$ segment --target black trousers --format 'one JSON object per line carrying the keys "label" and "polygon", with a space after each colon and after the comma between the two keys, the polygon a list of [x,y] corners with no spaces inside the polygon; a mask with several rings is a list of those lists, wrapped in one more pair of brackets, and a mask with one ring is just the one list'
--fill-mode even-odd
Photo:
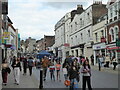
{"label": "black trousers", "polygon": [[27,66],[24,66],[23,69],[25,75],[27,72]]}
{"label": "black trousers", "polygon": [[32,75],[32,66],[28,66],[29,70],[30,76]]}
{"label": "black trousers", "polygon": [[109,68],[109,61],[106,62],[106,67]]}
{"label": "black trousers", "polygon": [[113,66],[114,64],[113,70],[117,69],[116,68],[117,64],[116,62],[113,62]]}
{"label": "black trousers", "polygon": [[101,64],[99,62],[99,71],[101,71]]}
{"label": "black trousers", "polygon": [[43,68],[43,74],[45,76],[43,76],[45,80],[47,72],[47,68]]}
{"label": "black trousers", "polygon": [[83,76],[83,85],[82,86],[83,90],[86,90],[86,82],[88,86],[88,88],[90,90],[92,90],[91,85],[91,83],[90,76]]}

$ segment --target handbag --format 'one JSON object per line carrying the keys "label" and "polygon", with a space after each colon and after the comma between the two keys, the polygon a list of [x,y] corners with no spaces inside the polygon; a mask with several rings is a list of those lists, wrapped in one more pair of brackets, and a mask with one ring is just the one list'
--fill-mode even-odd
{"label": "handbag", "polygon": [[65,80],[64,83],[66,86],[70,86],[70,80]]}
{"label": "handbag", "polygon": [[10,75],[11,69],[9,67],[5,69],[7,70],[7,71]]}

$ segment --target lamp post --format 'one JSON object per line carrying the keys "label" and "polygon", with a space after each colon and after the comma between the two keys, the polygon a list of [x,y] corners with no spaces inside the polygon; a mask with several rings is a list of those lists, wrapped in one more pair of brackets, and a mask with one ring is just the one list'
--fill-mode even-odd
{"label": "lamp post", "polygon": [[39,89],[43,89],[43,68],[41,66],[40,71],[40,80]]}

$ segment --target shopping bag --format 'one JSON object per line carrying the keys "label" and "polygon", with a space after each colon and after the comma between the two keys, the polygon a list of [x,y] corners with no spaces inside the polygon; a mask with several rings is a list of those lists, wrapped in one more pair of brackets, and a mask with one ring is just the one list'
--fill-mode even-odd
{"label": "shopping bag", "polygon": [[70,80],[65,80],[64,83],[66,86],[70,86]]}

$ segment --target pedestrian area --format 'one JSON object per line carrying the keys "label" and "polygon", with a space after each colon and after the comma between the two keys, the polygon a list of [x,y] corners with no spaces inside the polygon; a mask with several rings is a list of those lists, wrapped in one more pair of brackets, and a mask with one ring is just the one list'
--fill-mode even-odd
{"label": "pedestrian area", "polygon": [[[18,90],[15,88],[19,88],[19,89],[22,88],[38,88],[39,86],[38,79],[37,81],[33,75],[31,77],[28,72],[27,75],[23,75],[22,70],[20,73],[20,81],[19,85],[14,84],[14,80],[13,71],[11,67],[11,72],[8,76],[8,82],[6,86],[3,85],[2,87],[3,89],[1,90],[7,90],[7,88],[14,88],[16,89],[14,90]],[[10,89],[12,90],[14,89],[12,89]],[[32,90],[33,89],[31,89],[31,90]]]}
{"label": "pedestrian area", "polygon": [[[107,68],[102,68],[101,71],[99,71],[97,66],[93,66],[91,67],[92,69],[92,73],[91,80],[93,89],[94,88],[110,88],[108,89],[113,88],[118,88],[118,70],[114,71],[113,72],[112,68],[106,69]],[[61,82],[56,80],[54,81],[53,79],[53,82],[50,78],[50,74],[48,69],[46,81],[44,81],[43,88],[47,89],[48,88],[55,89],[55,88],[59,89],[59,88],[63,89],[67,89],[69,88],[64,85],[64,77],[62,71],[61,72]],[[39,76],[40,70],[38,69],[34,69],[34,76],[39,80],[40,80]],[[79,88],[82,88],[82,74],[80,74],[80,77]],[[55,74],[56,76],[56,71]]]}
{"label": "pedestrian area", "polygon": [[[55,81],[53,80],[51,80],[50,75],[49,68],[47,71],[46,81],[43,82],[43,88],[47,89],[51,89],[49,88],[53,89],[57,88],[57,89],[61,88],[62,89],[69,89],[69,87],[66,87],[64,84],[64,78],[62,70],[60,72],[60,80],[62,81],[56,80],[56,70],[55,72],[54,76],[55,74]],[[35,69],[34,67],[33,73],[34,71],[34,75],[39,81],[40,79],[39,77],[40,71],[39,69]],[[79,82],[79,84],[79,89],[81,86]]]}
{"label": "pedestrian area", "polygon": [[[92,83],[92,87],[95,88],[114,88],[118,87],[118,73],[117,75],[118,71],[117,70],[113,72],[113,70],[111,69],[103,69],[100,71],[98,71],[98,67],[94,66],[93,68],[92,66],[92,78],[91,76],[92,80],[91,79]],[[34,75],[30,76],[28,71],[27,74],[28,75],[22,75],[22,73],[21,71],[20,78],[20,84],[18,85],[14,84],[13,70],[12,72],[11,70],[11,74],[8,77],[8,82],[7,86],[3,86],[2,88],[4,88],[1,90],[7,90],[11,88],[11,90],[19,90],[17,89],[22,90],[20,89],[25,90],[23,89],[27,90],[25,89],[34,90],[39,90],[39,82],[40,78],[39,73],[40,75],[40,70],[35,68],[34,66],[33,70],[33,74]],[[50,78],[50,74],[48,69],[46,81],[45,80],[43,86],[44,90],[50,89],[48,90],[54,90],[52,89],[56,90],[57,89],[68,90],[69,88],[64,85],[64,77],[61,69],[61,81],[56,81],[58,80],[52,81]],[[79,89],[80,87],[81,89],[82,83],[82,78],[81,76],[83,75],[80,75]],[[107,84],[102,83],[104,82]],[[56,71],[55,74],[56,76]]]}

